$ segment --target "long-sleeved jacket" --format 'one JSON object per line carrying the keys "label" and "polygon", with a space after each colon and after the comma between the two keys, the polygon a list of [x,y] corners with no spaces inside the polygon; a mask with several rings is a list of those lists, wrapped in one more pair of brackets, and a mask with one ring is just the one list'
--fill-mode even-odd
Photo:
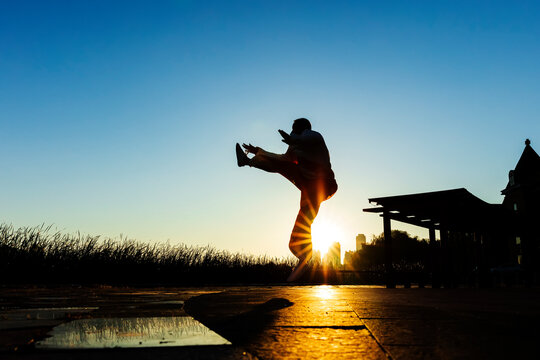
{"label": "long-sleeved jacket", "polygon": [[312,130],[305,130],[300,134],[290,133],[289,146],[287,154],[297,161],[301,172],[304,177],[309,180],[320,179],[334,179],[334,174],[331,167],[329,152],[321,134]]}

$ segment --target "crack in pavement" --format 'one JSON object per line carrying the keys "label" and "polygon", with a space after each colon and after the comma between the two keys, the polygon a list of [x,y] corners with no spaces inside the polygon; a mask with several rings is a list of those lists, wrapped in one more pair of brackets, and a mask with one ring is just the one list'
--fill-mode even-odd
{"label": "crack in pavement", "polygon": [[359,315],[354,308],[349,305],[351,304],[347,304],[351,309],[352,311],[364,325],[364,327],[368,332],[369,334],[377,344],[381,350],[382,350],[389,360],[393,360],[391,353],[386,349],[369,328],[365,323],[364,321]]}

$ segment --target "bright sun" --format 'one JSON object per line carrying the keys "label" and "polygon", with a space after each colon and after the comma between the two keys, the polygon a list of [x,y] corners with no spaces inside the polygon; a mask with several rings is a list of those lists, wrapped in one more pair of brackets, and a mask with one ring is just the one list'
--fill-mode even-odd
{"label": "bright sun", "polygon": [[323,219],[316,219],[312,226],[312,235],[313,249],[320,251],[322,257],[324,256],[333,242],[339,242],[341,239],[341,231],[338,226],[334,223]]}

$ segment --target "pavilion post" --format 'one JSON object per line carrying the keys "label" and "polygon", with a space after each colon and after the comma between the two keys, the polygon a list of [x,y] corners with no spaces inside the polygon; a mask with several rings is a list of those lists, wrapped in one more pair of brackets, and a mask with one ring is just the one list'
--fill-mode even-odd
{"label": "pavilion post", "polygon": [[436,245],[436,236],[434,227],[429,227],[429,258],[428,262],[430,269],[429,269],[432,275],[432,288],[440,288],[440,272],[437,266],[439,265],[438,257],[438,253]]}
{"label": "pavilion post", "polygon": [[491,285],[489,280],[489,276],[487,276],[489,273],[486,264],[485,260],[484,241],[484,237],[482,233],[478,231],[474,233],[476,249],[476,282],[479,287],[488,287]]}
{"label": "pavilion post", "polygon": [[389,212],[385,211],[383,214],[384,241],[384,250],[385,264],[386,288],[395,288],[394,270],[392,264],[392,248],[391,225],[391,220]]}
{"label": "pavilion post", "polygon": [[440,230],[441,250],[442,275],[442,281],[445,288],[450,288],[450,268],[449,260],[450,256],[449,251],[449,243],[448,245],[449,237],[448,231],[445,227],[441,226]]}

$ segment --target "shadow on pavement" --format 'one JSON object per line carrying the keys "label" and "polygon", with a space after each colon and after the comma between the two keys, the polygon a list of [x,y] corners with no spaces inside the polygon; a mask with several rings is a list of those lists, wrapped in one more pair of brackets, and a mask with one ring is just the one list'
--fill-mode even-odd
{"label": "shadow on pavement", "polygon": [[[224,337],[235,345],[241,345],[250,343],[259,336],[260,333],[272,325],[276,316],[274,311],[286,308],[292,306],[294,303],[284,298],[274,298],[262,303],[254,303],[248,302],[239,313],[238,306],[230,305],[233,301],[226,303],[223,302],[223,297],[218,294],[208,294],[195,297],[190,299],[185,303],[184,310],[189,314],[209,328]],[[229,296],[226,300],[230,300]]]}

